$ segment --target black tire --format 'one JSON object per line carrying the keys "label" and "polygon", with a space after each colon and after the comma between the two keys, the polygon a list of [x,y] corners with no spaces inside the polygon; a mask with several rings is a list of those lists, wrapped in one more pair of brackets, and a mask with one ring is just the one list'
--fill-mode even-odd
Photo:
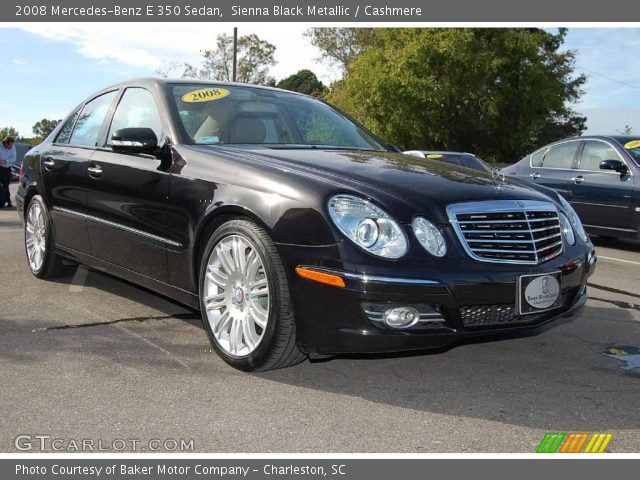
{"label": "black tire", "polygon": [[[246,371],[267,371],[292,366],[303,361],[307,358],[298,348],[296,342],[295,324],[287,277],[281,259],[273,242],[267,233],[252,221],[244,219],[233,219],[223,224],[214,231],[205,248],[200,263],[199,288],[200,306],[203,324],[213,348],[224,361],[235,368]],[[250,242],[260,257],[268,283],[269,291],[269,305],[267,321],[262,337],[255,350],[243,356],[229,355],[218,342],[212,330],[204,303],[204,288],[208,262],[217,243],[232,235],[242,237]]]}
{"label": "black tire", "polygon": [[[27,264],[32,274],[41,279],[53,278],[64,274],[65,270],[61,258],[55,251],[55,242],[50,214],[41,196],[37,195],[32,197],[26,210],[24,236],[25,252],[27,259]],[[29,260],[29,255],[27,247],[27,224],[29,213],[34,205],[39,206],[44,222],[44,233],[45,239],[44,244],[45,246],[42,263],[38,268],[34,268]]]}

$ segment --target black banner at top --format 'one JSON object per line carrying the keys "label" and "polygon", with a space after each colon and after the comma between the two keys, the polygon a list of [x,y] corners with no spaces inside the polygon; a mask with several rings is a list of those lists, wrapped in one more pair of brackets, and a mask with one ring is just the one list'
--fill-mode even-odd
{"label": "black banner at top", "polygon": [[275,0],[271,3],[260,0],[238,0],[225,2],[210,0],[16,0],[3,8],[0,17],[0,21],[47,22],[105,22],[175,22],[179,21],[216,22],[357,22],[365,23],[384,22],[579,22],[634,22],[639,20],[639,6],[627,0],[610,0],[606,2],[587,0],[582,2],[547,0],[525,1],[501,0],[313,0],[309,2],[298,0]]}

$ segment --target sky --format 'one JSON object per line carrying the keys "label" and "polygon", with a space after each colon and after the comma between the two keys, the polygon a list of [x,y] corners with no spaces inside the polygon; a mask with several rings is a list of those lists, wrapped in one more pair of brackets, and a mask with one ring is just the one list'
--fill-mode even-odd
{"label": "sky", "polygon": [[[213,47],[218,33],[232,33],[233,24],[177,23],[173,24],[133,23],[27,23],[0,25],[0,46],[4,60],[0,76],[0,126],[12,125],[24,136],[32,136],[32,125],[42,118],[56,119],[64,117],[85,97],[107,85],[135,77],[153,75],[166,62],[187,62],[198,65],[202,50]],[[586,92],[575,109],[587,116],[588,133],[614,133],[629,125],[640,135],[640,70],[637,66],[636,53],[640,46],[640,28],[570,28],[564,48],[577,50],[577,71],[587,75]],[[339,69],[320,61],[320,53],[303,35],[309,24],[240,24],[239,35],[253,33],[275,45],[277,65],[270,72],[278,80],[305,68],[312,70],[326,84],[340,77]]]}

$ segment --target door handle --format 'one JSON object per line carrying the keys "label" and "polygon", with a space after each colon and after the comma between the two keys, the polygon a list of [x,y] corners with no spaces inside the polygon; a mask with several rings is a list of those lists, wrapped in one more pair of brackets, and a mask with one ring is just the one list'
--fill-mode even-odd
{"label": "door handle", "polygon": [[44,167],[46,171],[52,171],[55,165],[55,164],[54,160],[50,158],[46,158],[43,162]]}
{"label": "door handle", "polygon": [[90,166],[88,169],[88,173],[90,177],[94,178],[98,178],[100,177],[102,173],[102,168],[99,166],[97,166],[93,165],[95,166]]}
{"label": "door handle", "polygon": [[534,173],[533,173],[529,175],[533,180],[536,180],[541,177],[540,173],[536,172]]}
{"label": "door handle", "polygon": [[584,182],[584,177],[580,175],[572,178],[571,177],[571,182],[572,180],[575,184],[579,184],[583,182]]}

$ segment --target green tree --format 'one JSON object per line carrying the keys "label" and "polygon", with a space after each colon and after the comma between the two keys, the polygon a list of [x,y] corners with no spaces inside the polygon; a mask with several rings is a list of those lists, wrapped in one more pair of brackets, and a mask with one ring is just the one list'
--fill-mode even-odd
{"label": "green tree", "polygon": [[323,97],[328,91],[327,87],[321,82],[313,72],[307,69],[303,69],[292,75],[286,78],[281,80],[277,83],[277,87],[280,88],[318,97]]}
{"label": "green tree", "polygon": [[[274,56],[276,48],[273,44],[261,39],[255,34],[238,37],[237,68],[237,81],[243,83],[263,85],[274,81],[269,75],[269,68],[276,64]],[[233,38],[225,33],[217,36],[216,49],[206,50],[203,54],[203,60],[199,67],[184,63],[183,78],[195,78],[222,81],[233,81]]]}
{"label": "green tree", "polygon": [[46,138],[56,127],[62,120],[61,119],[55,120],[51,120],[44,118],[33,125],[32,129],[35,136],[42,139]]}
{"label": "green tree", "polygon": [[574,74],[575,52],[561,49],[567,30],[550,33],[540,29],[394,29],[375,29],[373,40],[349,61],[345,77],[334,85],[329,100],[351,114],[385,139],[403,148],[422,148],[471,151],[491,161],[514,162],[536,147],[565,136],[581,134],[585,127],[586,118],[576,115],[571,106],[580,98],[586,77]]}
{"label": "green tree", "polygon": [[13,127],[11,126],[7,126],[9,127],[4,127],[0,129],[0,141],[4,140],[7,136],[12,137],[17,141],[17,140],[21,138],[18,131]]}
{"label": "green tree", "polygon": [[376,45],[380,41],[373,28],[311,28],[306,31],[304,35],[310,40],[311,44],[320,49],[322,58],[346,71],[350,62],[362,52],[365,48]]}

